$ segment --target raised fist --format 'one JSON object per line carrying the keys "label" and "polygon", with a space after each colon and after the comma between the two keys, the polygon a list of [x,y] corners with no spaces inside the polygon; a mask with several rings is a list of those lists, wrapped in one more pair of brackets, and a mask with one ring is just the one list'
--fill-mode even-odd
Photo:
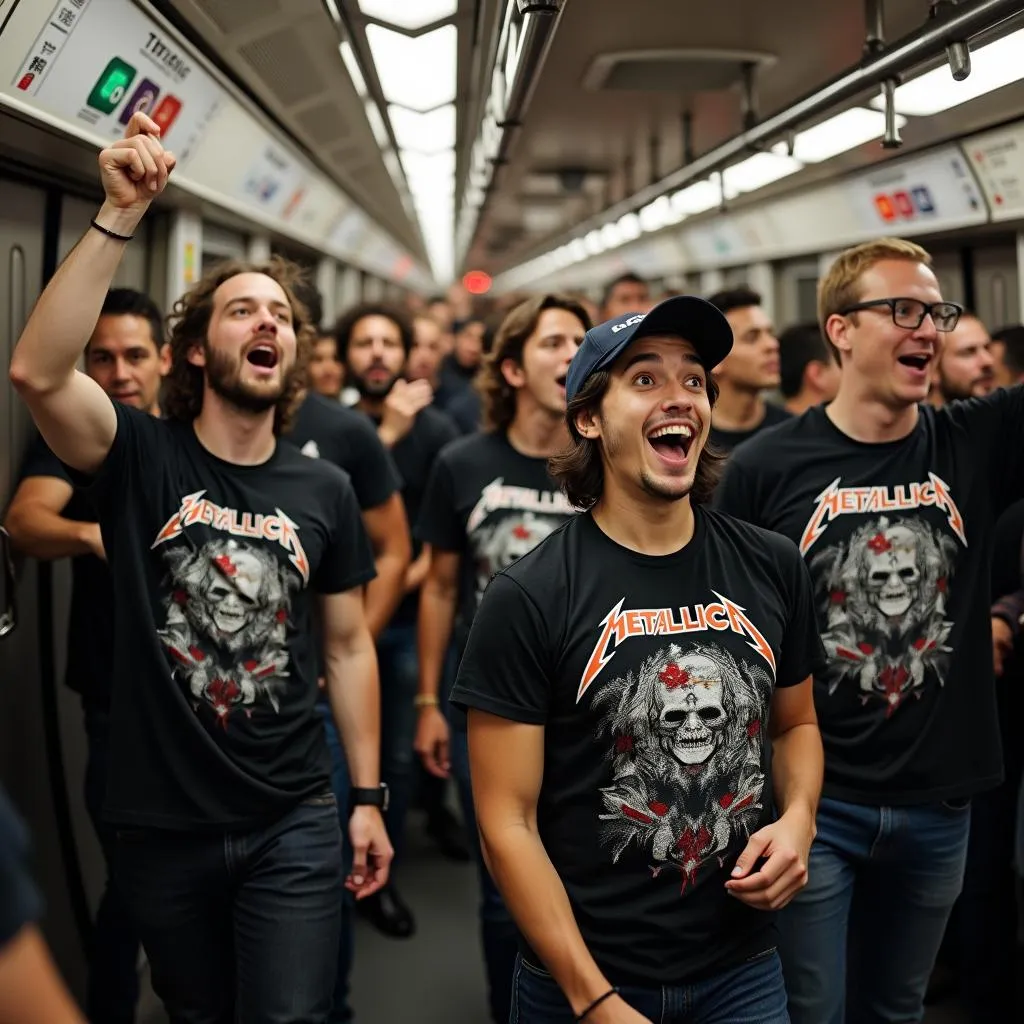
{"label": "raised fist", "polygon": [[125,137],[99,153],[99,163],[102,183],[109,205],[122,210],[145,209],[165,188],[169,175],[176,163],[176,158],[163,148],[159,140],[160,127],[143,112],[136,112],[129,122]]}

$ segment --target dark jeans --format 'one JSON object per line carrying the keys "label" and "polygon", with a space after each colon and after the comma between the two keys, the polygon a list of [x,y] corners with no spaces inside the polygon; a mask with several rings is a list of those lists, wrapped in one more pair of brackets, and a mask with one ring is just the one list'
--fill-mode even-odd
{"label": "dark jeans", "polygon": [[968,804],[883,807],[851,804],[822,797],[808,868],[808,884],[779,915],[780,947],[793,1024],[873,1024],[922,1020],[925,992],[948,919],[963,882],[971,812]]}
{"label": "dark jeans", "polygon": [[491,1017],[494,1024],[504,1024],[509,1018],[518,950],[518,931],[486,866],[480,848],[470,780],[468,741],[464,716],[453,713],[450,737],[450,751],[451,771],[456,780],[469,843],[477,865],[481,891],[481,899],[479,913],[482,944],[488,983],[488,997]]}
{"label": "dark jeans", "polygon": [[117,879],[138,926],[150,963],[153,989],[162,1000],[173,1024],[322,1024],[329,1012],[337,966],[343,883],[341,846],[335,797],[329,792],[304,801],[268,826],[239,833],[174,833],[144,829],[117,830]]}
{"label": "dark jeans", "polygon": [[[346,1024],[355,1018],[349,1002],[350,978],[354,956],[354,940],[355,902],[354,895],[345,888],[343,892],[338,961],[331,1011],[327,1019],[327,1024]],[[332,788],[336,798],[342,842],[343,871],[347,875],[352,863],[352,850],[348,832],[350,779],[344,751],[328,705],[322,703],[318,706],[323,718],[332,767]]]}
{"label": "dark jeans", "polygon": [[[785,990],[778,953],[773,949],[757,956],[745,963],[698,982],[683,986],[639,987],[620,987],[620,994],[625,1002],[654,1024],[788,1024]],[[572,1024],[575,1018],[569,1003],[551,974],[519,957],[514,968],[514,994],[509,1024]]]}
{"label": "dark jeans", "polygon": [[84,723],[87,745],[87,760],[84,783],[84,801],[104,856],[107,873],[103,892],[97,908],[88,956],[88,973],[86,999],[86,1015],[95,1024],[133,1024],[140,990],[138,971],[140,944],[136,928],[123,899],[112,878],[114,847],[114,831],[101,820],[109,770],[109,709],[83,699]]}

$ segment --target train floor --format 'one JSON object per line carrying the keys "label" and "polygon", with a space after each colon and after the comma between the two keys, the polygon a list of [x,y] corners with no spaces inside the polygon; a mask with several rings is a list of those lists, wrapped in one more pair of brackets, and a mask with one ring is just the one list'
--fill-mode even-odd
{"label": "train floor", "polygon": [[[408,940],[386,939],[363,921],[357,923],[356,954],[352,983],[352,1002],[358,1024],[392,1024],[414,1020],[419,1024],[490,1024],[485,1008],[484,978],[476,925],[477,884],[473,865],[450,862],[423,836],[421,815],[411,812],[406,861],[397,880],[402,894],[416,915],[419,930]],[[954,998],[928,1008],[924,1024],[967,1024],[967,1018]],[[167,1024],[167,1020],[151,991],[146,991],[139,1024]]]}

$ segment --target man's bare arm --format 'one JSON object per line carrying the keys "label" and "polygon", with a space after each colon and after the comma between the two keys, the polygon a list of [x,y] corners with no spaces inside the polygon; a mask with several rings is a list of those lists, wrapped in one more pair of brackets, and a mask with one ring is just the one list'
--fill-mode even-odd
{"label": "man's bare arm", "polygon": [[39,476],[25,478],[17,489],[9,507],[4,524],[16,548],[34,558],[46,560],[76,556],[91,553],[103,558],[103,547],[98,524],[67,519],[61,513],[73,494],[72,486],[60,478]]}
{"label": "man's bare arm", "polygon": [[[117,417],[111,400],[97,383],[74,368],[98,319],[103,302],[123,253],[125,243],[91,227],[54,275],[36,305],[17,344],[10,367],[10,379],[28,405],[40,432],[60,460],[84,472],[94,472],[103,462],[115,438]],[[105,228],[123,236],[132,235],[152,202],[163,190],[175,159],[158,143],[159,127],[142,113],[133,115],[124,138],[100,153],[99,164],[106,199],[95,220]]]}
{"label": "man's bare arm", "polygon": [[371,635],[376,639],[389,623],[405,592],[405,574],[411,559],[411,544],[407,519],[400,494],[396,492],[381,505],[363,511],[363,520],[375,557],[376,576],[366,587],[366,619]]}
{"label": "man's bare arm", "polygon": [[37,927],[32,924],[23,927],[0,951],[0,1023],[5,1024],[85,1024],[85,1019],[76,1006],[54,964],[48,949]]}
{"label": "man's bare arm", "polygon": [[447,777],[449,766],[449,725],[439,707],[440,687],[456,614],[458,595],[458,582],[461,554],[431,548],[430,561],[420,594],[417,634],[419,673],[418,695],[419,713],[414,745],[428,771],[438,777]]}
{"label": "man's bare arm", "polygon": [[[588,950],[576,922],[565,888],[544,848],[537,829],[536,810],[543,775],[544,753],[544,727],[507,721],[474,708],[468,712],[470,768],[478,824],[486,863],[519,929],[566,995],[575,1015],[580,1013],[612,987]],[[588,1023],[615,1022],[630,1024],[646,1020],[616,995],[600,1004],[587,1018]]]}

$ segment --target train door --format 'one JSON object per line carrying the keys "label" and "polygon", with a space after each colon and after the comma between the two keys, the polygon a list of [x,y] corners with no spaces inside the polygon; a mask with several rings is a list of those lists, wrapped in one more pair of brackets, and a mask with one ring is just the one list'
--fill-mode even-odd
{"label": "train door", "polygon": [[820,268],[819,260],[815,258],[783,262],[775,266],[775,301],[774,320],[778,331],[797,323],[817,321],[817,290]]}
{"label": "train door", "polygon": [[990,331],[1021,322],[1020,289],[1017,262],[1017,248],[1014,241],[1006,243],[981,246],[973,250],[972,257],[974,285],[974,311]]}
{"label": "train door", "polygon": [[[67,882],[65,854],[68,849],[67,816],[59,810],[64,783],[55,688],[44,686],[44,678],[52,678],[53,638],[41,609],[50,599],[52,582],[33,559],[17,563],[18,578],[12,592],[4,593],[2,605],[16,605],[17,623],[0,641],[0,779],[31,830],[33,845],[32,871],[47,900],[43,929],[56,959],[73,990],[81,991],[84,971],[78,927],[84,907],[76,906]],[[17,483],[20,465],[33,431],[28,411],[9,383],[6,372],[15,344],[43,285],[48,198],[44,190],[0,178],[0,350],[4,372],[0,384],[0,509],[5,510]]]}

